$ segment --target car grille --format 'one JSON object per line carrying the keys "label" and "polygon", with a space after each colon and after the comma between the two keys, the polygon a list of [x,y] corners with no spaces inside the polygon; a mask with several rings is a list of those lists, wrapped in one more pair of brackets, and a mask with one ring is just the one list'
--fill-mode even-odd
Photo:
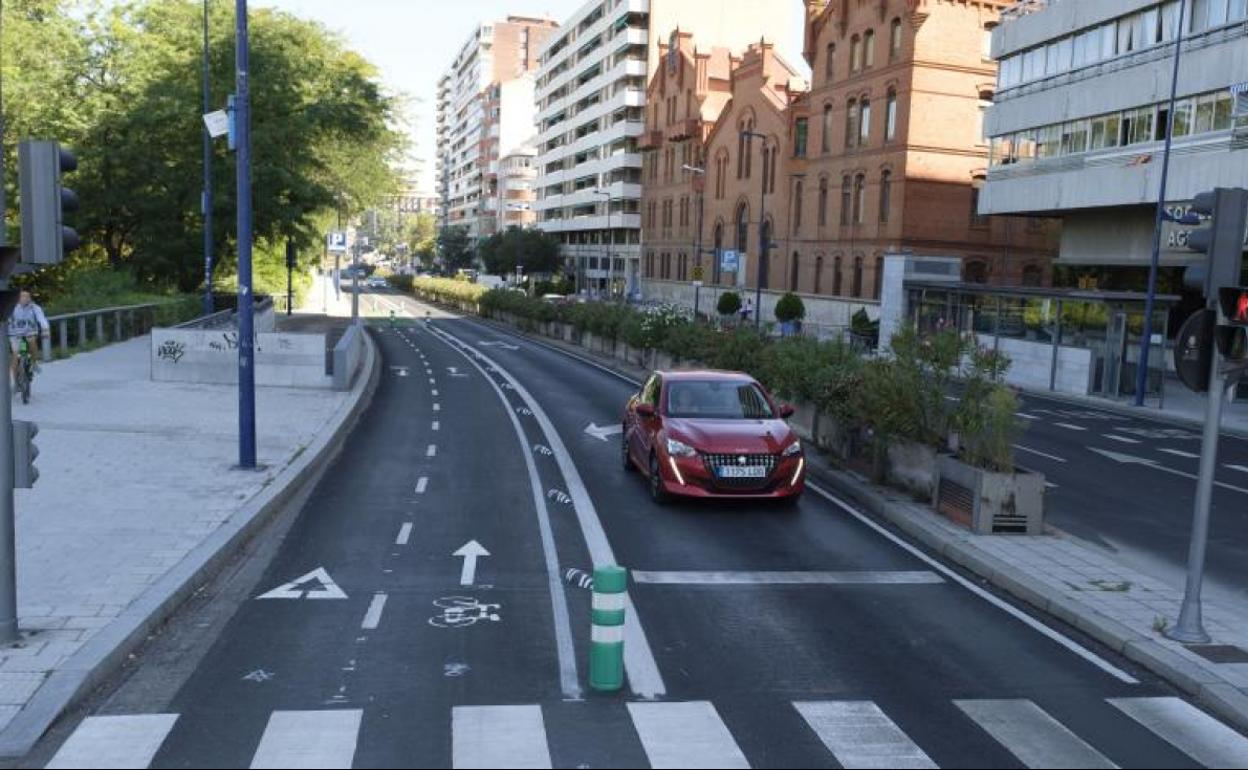
{"label": "car grille", "polygon": [[[704,453],[702,456],[707,469],[712,476],[714,485],[723,489],[757,490],[768,486],[771,482],[771,476],[776,467],[778,459],[775,454],[746,454]],[[721,478],[717,470],[722,466],[744,467],[751,466],[761,466],[765,468],[765,475],[759,478]],[[746,462],[741,462],[743,457]]]}

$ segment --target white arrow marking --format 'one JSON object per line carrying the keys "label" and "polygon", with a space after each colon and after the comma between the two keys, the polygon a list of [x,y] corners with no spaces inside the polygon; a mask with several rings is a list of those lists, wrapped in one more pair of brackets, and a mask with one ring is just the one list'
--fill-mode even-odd
{"label": "white arrow marking", "polygon": [[458,367],[446,367],[451,377],[458,378],[465,378],[470,376],[465,373],[461,373],[458,371]]}
{"label": "white arrow marking", "polygon": [[391,369],[397,376],[402,377],[408,377],[408,367],[398,366],[392,366]]}
{"label": "white arrow marking", "polygon": [[[1155,461],[1107,450],[1091,448],[1095,452],[1122,464],[1134,464],[1143,465],[1150,468],[1193,480],[1197,480],[1199,476],[1164,466]],[[1244,494],[1248,494],[1248,489],[1220,482],[1215,481],[1216,486]]]}
{"label": "white arrow marking", "polygon": [[611,435],[622,433],[623,429],[621,425],[610,425],[600,427],[591,422],[591,424],[585,428],[585,433],[602,441],[606,442]]}
{"label": "white arrow marking", "polygon": [[477,344],[483,347],[501,347],[507,350],[516,351],[520,350],[519,346],[512,345],[501,341],[482,341]]}
{"label": "white arrow marking", "polygon": [[[337,586],[323,567],[318,568],[294,580],[257,597],[257,599],[346,599],[347,595],[341,588]],[[319,584],[319,589],[313,590],[305,590],[300,587],[310,583]]]}
{"label": "white arrow marking", "polygon": [[460,582],[461,587],[474,585],[478,558],[484,556],[490,556],[490,553],[475,540],[471,540],[452,554],[456,557],[462,557],[464,561],[462,566]]}

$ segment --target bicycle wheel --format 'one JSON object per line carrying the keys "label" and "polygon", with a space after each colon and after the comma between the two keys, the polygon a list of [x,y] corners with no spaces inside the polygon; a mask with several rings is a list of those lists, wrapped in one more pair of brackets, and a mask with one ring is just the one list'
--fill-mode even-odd
{"label": "bicycle wheel", "polygon": [[22,386],[21,391],[23,404],[28,404],[31,396],[31,389],[33,377],[33,365],[28,357],[23,362],[22,371],[23,369]]}

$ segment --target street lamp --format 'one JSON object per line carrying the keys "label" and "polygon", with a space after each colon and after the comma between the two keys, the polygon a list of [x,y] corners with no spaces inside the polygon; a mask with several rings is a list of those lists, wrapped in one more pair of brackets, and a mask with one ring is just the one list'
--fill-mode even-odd
{"label": "street lamp", "polygon": [[1167,121],[1168,122],[1163,153],[1163,160],[1156,212],[1144,317],[1143,333],[1141,341],[1140,360],[1136,379],[1135,406],[1143,408],[1148,380],[1148,370],[1153,334],[1153,316],[1155,307],[1163,221],[1167,218],[1164,212],[1167,189],[1182,45],[1184,40],[1183,30],[1186,17],[1187,0],[1180,0],[1178,16]]}
{"label": "street lamp", "polygon": [[[695,265],[700,268],[703,251],[703,244],[702,240],[704,221],[704,196],[706,169],[684,164],[681,169],[695,175],[695,189],[698,195],[698,206],[697,229],[694,248],[695,258]],[[701,277],[695,280],[694,322],[697,322],[699,316],[700,292]]]}
{"label": "street lamp", "polygon": [[613,232],[611,229],[611,207],[615,196],[608,190],[597,189],[592,193],[596,196],[607,197],[607,232],[608,242],[606,251],[608,264],[608,294],[611,299],[614,299],[613,273],[613,257],[611,247],[613,239]]}
{"label": "street lamp", "polygon": [[765,202],[768,180],[767,166],[766,162],[767,136],[751,130],[743,130],[740,134],[748,139],[757,138],[761,140],[763,159],[761,166],[761,174],[762,180],[760,201],[759,240],[760,247],[756,275],[756,288],[755,313],[756,329],[761,329],[761,294],[763,279],[764,262],[770,248],[765,227]]}

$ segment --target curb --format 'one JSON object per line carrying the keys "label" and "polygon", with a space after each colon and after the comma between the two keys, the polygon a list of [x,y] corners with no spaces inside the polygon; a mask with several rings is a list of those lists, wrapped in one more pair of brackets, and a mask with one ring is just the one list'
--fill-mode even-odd
{"label": "curb", "polygon": [[246,543],[310,480],[334,458],[360,417],[371,402],[380,381],[380,352],[370,333],[365,335],[365,368],[347,400],[330,420],[337,425],[321,434],[264,489],[151,586],[107,626],[101,629],[55,671],[50,673],[34,695],[0,734],[0,757],[13,758],[27,755],[57,718],[80,701],[115,672],[158,626],[162,625],[200,587],[211,578]]}
{"label": "curb", "polygon": [[909,500],[893,498],[851,475],[812,463],[810,472],[836,492],[877,517],[891,523],[905,534],[947,560],[959,565],[1024,603],[1081,631],[1112,650],[1153,673],[1192,697],[1203,706],[1241,730],[1248,730],[1248,697],[1230,682],[1186,659],[1158,641],[1100,613],[1095,609],[1046,586],[1036,584],[1026,571],[982,551],[973,544],[930,524],[909,510]]}

